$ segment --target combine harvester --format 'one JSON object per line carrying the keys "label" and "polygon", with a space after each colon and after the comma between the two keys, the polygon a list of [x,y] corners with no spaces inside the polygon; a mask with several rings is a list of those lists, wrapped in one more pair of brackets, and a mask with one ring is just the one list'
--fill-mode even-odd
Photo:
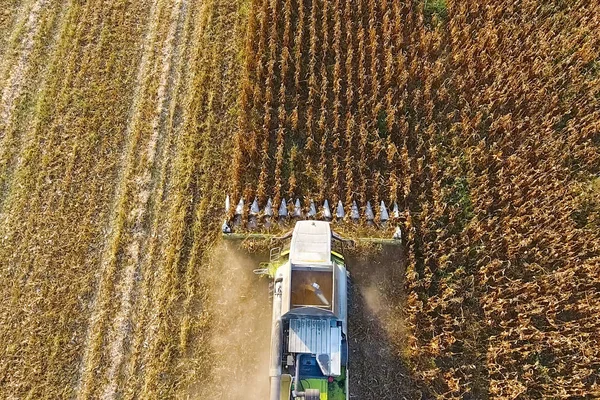
{"label": "combine harvester", "polygon": [[[246,215],[243,200],[238,203],[232,221],[225,221],[222,228],[225,239],[270,239],[278,244],[270,250],[269,262],[262,263],[255,273],[273,279],[273,303],[269,375],[270,381],[270,400],[302,399],[307,400],[349,400],[348,307],[348,286],[349,276],[344,255],[346,245],[355,241],[342,238],[331,229],[332,215],[326,200],[321,213],[324,221],[316,220],[317,214],[313,201],[305,217],[297,200],[291,213],[287,208],[288,201],[282,200],[277,217],[277,225],[285,225],[295,221],[294,229],[281,236],[255,231],[263,229],[271,229],[274,222],[270,198],[261,214],[256,199]],[[392,239],[372,238],[357,239],[376,243],[397,245],[401,243],[401,230],[397,228]],[[368,224],[374,225],[375,217],[369,203],[364,214]],[[390,220],[384,204],[378,219],[380,224]],[[351,212],[351,220],[359,222],[358,207],[354,202]],[[335,216],[339,221],[345,217],[343,207],[340,202]],[[226,201],[226,210],[230,212],[229,196]],[[398,209],[395,204],[393,213],[397,219]]]}

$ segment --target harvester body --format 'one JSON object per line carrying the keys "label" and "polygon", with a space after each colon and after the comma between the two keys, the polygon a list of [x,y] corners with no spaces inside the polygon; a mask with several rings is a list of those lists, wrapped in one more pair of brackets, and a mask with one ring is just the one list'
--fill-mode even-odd
{"label": "harvester body", "polygon": [[[295,201],[282,199],[278,207],[269,197],[262,210],[256,197],[248,210],[243,197],[233,209],[228,195],[225,202],[225,219],[222,226],[224,238],[230,240],[277,240],[280,246],[271,249],[269,262],[263,263],[254,273],[269,276],[273,281],[273,300],[270,367],[270,400],[349,400],[348,340],[347,319],[348,274],[343,253],[345,243],[365,242],[383,246],[402,246],[401,216],[397,203],[393,201],[391,214],[383,200],[376,211],[369,200],[362,209],[355,200],[349,209],[339,201],[333,211],[327,198],[319,210],[312,199],[308,209],[304,209],[299,198]],[[330,223],[341,227],[362,229],[367,235],[350,240],[344,239],[332,231]],[[396,227],[391,239],[378,235],[370,236],[374,229],[382,228],[382,232],[391,233],[389,229]],[[282,236],[275,235],[293,222],[295,229]]]}
{"label": "harvester body", "polygon": [[340,240],[332,232],[328,221],[297,221],[289,240],[289,246],[272,249],[270,262],[265,264],[258,272],[269,275],[273,280],[273,308],[270,368],[270,400],[304,399],[309,400],[348,400],[348,349],[347,306],[348,276],[343,255],[331,247]]}

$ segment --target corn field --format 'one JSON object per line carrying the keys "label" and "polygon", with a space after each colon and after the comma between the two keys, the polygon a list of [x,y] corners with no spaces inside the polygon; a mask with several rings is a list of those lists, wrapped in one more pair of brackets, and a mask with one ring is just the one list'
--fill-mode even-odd
{"label": "corn field", "polygon": [[396,343],[414,374],[431,396],[441,398],[588,398],[600,396],[598,313],[600,305],[600,232],[598,226],[600,142],[600,5],[591,2],[484,1],[480,2],[333,0],[289,2],[254,1],[246,44],[247,59],[241,85],[239,130],[236,138],[232,193],[249,201],[256,196],[263,205],[267,198],[295,198],[379,204],[397,202],[404,216],[408,253],[405,292],[404,315],[411,332],[409,343]]}
{"label": "corn field", "polygon": [[352,359],[351,391],[361,398],[514,399],[563,398],[600,398],[600,4],[594,1],[438,0],[89,0],[1,0],[0,19],[0,399],[194,398],[201,388],[220,384],[213,359],[240,336],[216,342],[220,284],[215,275],[225,195],[277,205],[283,199],[350,204],[398,204],[404,247],[386,272],[355,271],[360,280],[355,290],[369,300],[372,291],[386,291],[386,319],[375,327],[368,312],[355,305],[349,324],[362,342],[385,341],[391,345],[386,363],[402,365],[406,387],[390,388],[394,378],[369,375],[386,372]]}

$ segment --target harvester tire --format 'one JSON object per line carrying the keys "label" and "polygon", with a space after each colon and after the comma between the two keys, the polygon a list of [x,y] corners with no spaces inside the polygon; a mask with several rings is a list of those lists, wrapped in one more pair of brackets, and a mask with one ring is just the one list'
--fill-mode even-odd
{"label": "harvester tire", "polygon": [[320,393],[319,389],[307,389],[305,392],[304,400],[320,400]]}

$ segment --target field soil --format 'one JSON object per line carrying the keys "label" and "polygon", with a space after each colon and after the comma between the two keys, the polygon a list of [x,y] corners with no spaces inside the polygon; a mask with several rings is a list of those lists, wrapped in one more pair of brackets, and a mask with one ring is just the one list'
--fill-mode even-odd
{"label": "field soil", "polygon": [[387,246],[379,249],[372,249],[369,255],[350,253],[347,258],[351,284],[349,292],[348,325],[350,340],[350,393],[352,399],[415,399],[430,398],[426,391],[419,390],[419,387],[406,363],[407,350],[406,345],[409,333],[406,326],[403,305],[406,297],[402,284],[406,266],[405,254],[401,246]]}
{"label": "field soil", "polygon": [[409,333],[407,329],[403,307],[406,297],[403,286],[406,263],[405,255],[401,246],[387,246],[379,249],[372,249],[369,255],[349,253],[347,259],[351,285],[349,292],[349,312],[350,389],[351,399],[415,399],[430,398],[427,392],[420,390],[407,364],[407,352],[406,345]]}
{"label": "field soil", "polygon": [[220,242],[212,251],[206,266],[206,280],[208,296],[206,304],[211,313],[209,339],[211,351],[206,361],[210,379],[204,382],[196,382],[192,387],[192,398],[202,398],[219,400],[232,399],[240,399],[261,400],[269,397],[269,381],[268,377],[270,346],[272,305],[269,296],[269,280],[254,274],[253,270],[258,268],[259,262],[264,261],[264,254],[250,254],[229,242]]}
{"label": "field soil", "polygon": [[[209,365],[207,369],[211,371],[207,382],[197,382],[191,389],[191,398],[229,399],[246,398],[257,400],[268,398],[268,365],[269,361],[272,307],[269,292],[269,279],[255,275],[252,271],[259,267],[259,263],[268,260],[268,251],[250,252],[236,242],[224,241],[214,247],[206,264],[208,297],[205,304],[211,313],[209,343],[212,350],[206,361]],[[403,349],[401,344],[406,342],[408,333],[402,319],[402,305],[404,297],[402,286],[405,264],[404,254],[400,246],[371,248],[368,256],[351,251],[348,255],[348,267],[351,274],[349,295],[350,394],[352,399],[414,399],[429,398],[420,391],[402,357]]]}

